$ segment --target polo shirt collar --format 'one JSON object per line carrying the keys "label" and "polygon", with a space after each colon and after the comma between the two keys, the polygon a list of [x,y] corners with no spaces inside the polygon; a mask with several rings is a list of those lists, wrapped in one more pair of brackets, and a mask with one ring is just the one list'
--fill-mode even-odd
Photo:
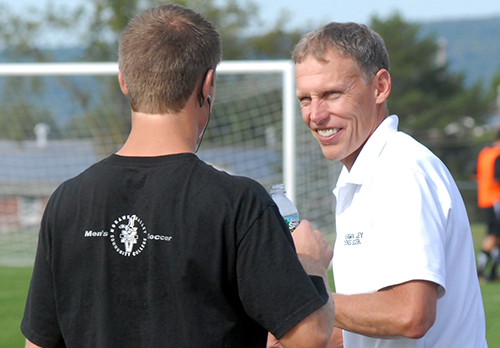
{"label": "polo shirt collar", "polygon": [[369,138],[361,150],[350,171],[344,166],[342,170],[337,183],[337,187],[345,186],[347,184],[362,184],[365,179],[370,177],[376,162],[385,145],[390,134],[397,131],[398,122],[398,118],[396,115],[392,115],[385,118],[383,121]]}

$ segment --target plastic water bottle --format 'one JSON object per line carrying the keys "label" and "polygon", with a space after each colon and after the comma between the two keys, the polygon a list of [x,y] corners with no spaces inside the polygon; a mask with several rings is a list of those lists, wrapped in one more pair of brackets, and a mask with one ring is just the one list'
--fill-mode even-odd
{"label": "plastic water bottle", "polygon": [[293,232],[299,224],[299,214],[297,209],[291,200],[286,196],[286,192],[284,184],[277,184],[271,186],[270,194],[272,198],[275,202],[278,207],[281,214],[285,220],[289,227],[290,232]]}

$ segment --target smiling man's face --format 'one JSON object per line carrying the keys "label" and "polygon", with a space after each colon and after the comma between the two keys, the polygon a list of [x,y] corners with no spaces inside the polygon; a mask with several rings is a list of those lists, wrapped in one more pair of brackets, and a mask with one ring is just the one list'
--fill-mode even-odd
{"label": "smiling man's face", "polygon": [[320,61],[310,56],[296,65],[295,73],[297,90],[297,96],[300,102],[303,119],[319,143],[326,158],[333,160],[339,160],[350,170],[362,147],[366,141],[386,116],[384,102],[386,98],[381,98],[379,91],[379,81],[381,74],[389,74],[383,69],[370,81],[366,82],[358,65],[353,59],[342,57],[332,51],[325,55],[325,61]]}

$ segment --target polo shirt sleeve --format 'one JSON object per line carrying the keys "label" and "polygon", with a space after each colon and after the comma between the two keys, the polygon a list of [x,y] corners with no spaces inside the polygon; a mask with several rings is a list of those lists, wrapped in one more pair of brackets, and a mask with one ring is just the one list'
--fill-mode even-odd
{"label": "polo shirt sleeve", "polygon": [[376,255],[370,255],[374,258],[376,265],[384,272],[377,272],[378,276],[376,280],[378,289],[414,280],[424,280],[433,282],[439,285],[438,297],[443,296],[446,288],[445,253],[446,229],[447,221],[451,208],[451,203],[448,195],[435,185],[424,172],[413,169],[396,167],[373,178],[372,190],[366,211],[369,211],[372,231],[375,236],[375,244]]}
{"label": "polo shirt sleeve", "polygon": [[252,225],[238,245],[237,268],[238,289],[241,301],[247,314],[263,327],[279,339],[294,326],[307,316],[326,304],[330,295],[322,281],[308,276],[302,267],[296,253],[290,233],[284,221],[281,217],[276,207],[271,206],[264,210],[257,220]]}

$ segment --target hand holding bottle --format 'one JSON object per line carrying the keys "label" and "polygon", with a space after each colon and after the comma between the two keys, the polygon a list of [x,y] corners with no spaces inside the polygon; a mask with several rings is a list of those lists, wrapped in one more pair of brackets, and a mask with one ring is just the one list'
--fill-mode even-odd
{"label": "hand holding bottle", "polygon": [[319,230],[313,230],[307,220],[303,220],[295,230],[292,235],[300,262],[308,274],[315,275],[324,276],[329,266],[333,256],[333,251],[326,241]]}

